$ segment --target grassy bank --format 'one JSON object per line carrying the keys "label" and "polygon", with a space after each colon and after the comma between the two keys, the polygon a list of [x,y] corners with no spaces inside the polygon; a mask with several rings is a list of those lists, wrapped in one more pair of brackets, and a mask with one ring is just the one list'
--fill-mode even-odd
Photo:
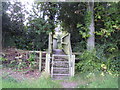
{"label": "grassy bank", "polygon": [[62,87],[61,82],[67,82],[64,84],[72,82],[73,84],[74,82],[78,84],[73,88],[118,88],[118,78],[119,77],[108,74],[104,74],[104,76],[100,75],[100,73],[79,73],[74,76],[76,77],[73,77],[67,80],[52,80],[51,78],[47,77],[47,78],[43,76],[36,80],[36,79],[25,80],[20,82],[21,81],[18,81],[11,77],[10,76],[2,80],[2,88],[63,88],[63,85]]}
{"label": "grassy bank", "polygon": [[118,88],[118,78],[119,77],[115,76],[108,74],[104,74],[104,76],[103,76],[99,73],[82,73],[84,74],[79,73],[75,76],[77,77],[71,78],[70,82],[71,81],[75,81],[78,82],[77,88]]}

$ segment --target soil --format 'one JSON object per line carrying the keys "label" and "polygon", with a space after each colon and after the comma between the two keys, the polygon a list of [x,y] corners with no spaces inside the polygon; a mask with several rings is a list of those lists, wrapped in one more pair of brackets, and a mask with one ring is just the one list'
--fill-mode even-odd
{"label": "soil", "polygon": [[2,68],[4,69],[0,69],[0,77],[2,75],[3,78],[7,78],[9,76],[17,80],[17,81],[21,81],[29,79],[36,79],[40,77],[41,73],[40,74],[39,70],[23,71],[19,71],[13,70],[9,68]]}

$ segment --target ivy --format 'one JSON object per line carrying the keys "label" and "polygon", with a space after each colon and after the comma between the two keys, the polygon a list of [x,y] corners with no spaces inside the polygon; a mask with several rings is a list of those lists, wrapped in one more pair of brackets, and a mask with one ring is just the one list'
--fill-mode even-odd
{"label": "ivy", "polygon": [[[108,38],[110,35],[111,37],[111,34],[115,32],[115,28],[119,28],[120,26],[118,23],[118,22],[120,19],[117,17],[119,17],[118,14],[116,14],[118,11],[117,6],[118,8],[117,4],[113,3],[106,3],[106,7],[104,3],[96,3],[97,5],[96,6],[98,7],[95,7],[95,15],[96,29],[97,27],[95,34],[96,32],[96,36],[97,35]],[[100,25],[101,23],[101,27],[99,27]]]}

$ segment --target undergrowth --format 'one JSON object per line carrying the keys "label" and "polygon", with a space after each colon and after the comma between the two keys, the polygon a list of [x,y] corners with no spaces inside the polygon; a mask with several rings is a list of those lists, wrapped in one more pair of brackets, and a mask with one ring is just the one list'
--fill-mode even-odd
{"label": "undergrowth", "polygon": [[101,72],[88,73],[90,72],[82,73],[78,72],[75,76],[75,77],[70,78],[72,79],[67,80],[67,82],[77,82],[77,84],[76,88],[118,88],[118,77],[113,75],[111,75],[107,73],[105,73],[103,77],[101,74]]}

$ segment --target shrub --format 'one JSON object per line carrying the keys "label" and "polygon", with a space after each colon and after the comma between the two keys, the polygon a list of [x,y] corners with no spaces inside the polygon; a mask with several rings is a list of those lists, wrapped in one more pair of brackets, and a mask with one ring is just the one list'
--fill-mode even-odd
{"label": "shrub", "polygon": [[91,72],[98,71],[107,72],[111,74],[111,73],[114,74],[119,74],[119,68],[120,54],[119,50],[116,48],[117,49],[113,49],[114,45],[113,48],[111,44],[110,45],[108,44],[109,45],[105,44],[107,45],[97,46],[96,45],[96,50],[93,50],[92,52],[85,50],[87,51],[85,51],[79,56],[80,60],[76,65],[76,71],[87,72]]}
{"label": "shrub", "polygon": [[76,64],[76,70],[78,71],[85,72],[89,72],[93,71],[93,72],[97,70],[97,71],[100,70],[100,65],[101,65],[100,61],[96,58],[96,54],[95,51],[91,52],[87,51],[84,51],[79,57],[81,61],[78,61],[80,62]]}

